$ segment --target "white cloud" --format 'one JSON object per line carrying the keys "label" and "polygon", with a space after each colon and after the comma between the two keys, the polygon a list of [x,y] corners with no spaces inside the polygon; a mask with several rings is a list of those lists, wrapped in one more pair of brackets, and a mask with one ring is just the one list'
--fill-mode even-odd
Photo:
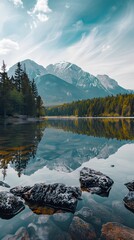
{"label": "white cloud", "polygon": [[33,16],[34,22],[36,18],[38,20],[41,22],[46,22],[49,18],[47,14],[53,11],[49,8],[48,4],[48,0],[37,0],[37,1],[34,7],[29,11],[26,12],[29,14],[32,18]]}
{"label": "white cloud", "polygon": [[3,39],[1,40],[0,41],[0,55],[5,55],[14,50],[18,50],[19,48],[19,44],[15,41],[10,40],[12,39]]}
{"label": "white cloud", "polygon": [[13,1],[13,4],[17,7],[21,7],[19,6],[23,7],[23,3],[22,0],[10,0],[12,3]]}
{"label": "white cloud", "polygon": [[36,15],[38,19],[42,22],[45,22],[49,19],[47,15],[42,13],[39,13]]}
{"label": "white cloud", "polygon": [[48,13],[52,11],[49,7],[48,4],[48,0],[37,0],[37,2],[32,11],[34,13],[39,12]]}

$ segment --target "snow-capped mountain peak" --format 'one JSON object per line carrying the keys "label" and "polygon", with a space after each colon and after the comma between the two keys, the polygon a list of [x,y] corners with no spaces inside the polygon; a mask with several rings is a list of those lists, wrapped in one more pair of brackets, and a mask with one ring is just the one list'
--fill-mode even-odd
{"label": "snow-capped mountain peak", "polygon": [[[21,64],[22,69],[24,69],[24,65],[26,69],[26,71],[27,73],[30,79],[30,80],[35,79],[36,83],[40,82],[39,81],[39,77],[44,75],[48,73],[47,72],[45,68],[41,65],[38,64],[32,60],[28,59],[25,60],[20,62]],[[17,63],[11,67],[8,72],[8,75],[9,77],[14,76],[16,68],[17,68]]]}
{"label": "snow-capped mountain peak", "polygon": [[[30,80],[35,79],[39,93],[46,105],[50,105],[61,104],[67,102],[75,101],[79,100],[92,98],[97,97],[104,97],[110,95],[115,95],[120,93],[122,94],[130,92],[118,85],[118,83],[107,75],[98,75],[97,77],[85,71],[78,66],[72,63],[63,61],[55,64],[49,64],[46,68],[29,59],[28,59],[21,62],[22,68],[26,67],[26,71],[30,79]],[[14,74],[18,64],[16,64],[10,68],[8,72],[9,78]]]}

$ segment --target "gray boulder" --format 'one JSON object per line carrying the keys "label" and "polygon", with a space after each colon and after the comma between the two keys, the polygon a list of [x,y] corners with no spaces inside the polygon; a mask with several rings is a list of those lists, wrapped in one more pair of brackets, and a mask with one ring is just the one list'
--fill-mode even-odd
{"label": "gray boulder", "polygon": [[[36,184],[32,187],[18,187],[11,189],[11,192],[16,195],[18,195],[24,198],[28,204],[35,204],[39,206],[46,206],[58,209],[67,210],[65,211],[75,212],[75,211],[77,204],[78,199],[81,199],[81,190],[77,187],[69,187],[63,184],[56,183],[54,184],[49,184],[47,185],[43,183],[39,183],[41,184]],[[25,189],[29,188],[28,189],[28,190]]]}
{"label": "gray boulder", "polygon": [[13,195],[14,194],[7,192],[4,191],[0,192],[0,217],[5,219],[9,219],[11,218],[23,210],[25,207],[22,200],[21,200],[17,197]]}
{"label": "gray boulder", "polygon": [[123,200],[126,207],[127,208],[133,212],[134,212],[134,191],[130,191],[125,197]]}
{"label": "gray boulder", "polygon": [[134,181],[132,181],[125,184],[125,185],[129,190],[130,191],[134,191]]}
{"label": "gray boulder", "polygon": [[127,194],[123,200],[125,207],[131,211],[134,212],[134,181],[132,181],[125,184],[125,186],[129,189],[129,193]]}
{"label": "gray boulder", "polygon": [[2,181],[0,181],[0,186],[8,188],[10,188],[10,186],[6,183]]}
{"label": "gray boulder", "polygon": [[80,180],[81,188],[83,191],[87,191],[93,193],[95,193],[101,196],[108,196],[112,185],[114,182],[111,178],[98,171],[96,171],[92,169],[85,167],[80,171]]}
{"label": "gray boulder", "polygon": [[18,196],[22,197],[25,192],[29,191],[32,187],[30,186],[24,186],[26,187],[21,186],[17,186],[11,189],[10,190],[11,193],[17,196]]}

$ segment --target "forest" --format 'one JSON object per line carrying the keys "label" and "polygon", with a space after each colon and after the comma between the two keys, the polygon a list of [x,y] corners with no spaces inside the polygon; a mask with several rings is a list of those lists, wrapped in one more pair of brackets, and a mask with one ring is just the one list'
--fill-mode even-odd
{"label": "forest", "polygon": [[24,66],[24,71],[20,63],[17,64],[17,67],[15,71],[15,75],[10,78],[9,78],[6,70],[6,66],[4,60],[3,63],[0,74],[0,115],[1,117],[14,116],[15,114],[22,115],[37,117],[38,117],[44,114],[44,108],[43,103],[41,98],[38,94],[37,87],[35,83],[34,79],[30,80],[26,72],[26,66]]}
{"label": "forest", "polygon": [[122,116],[127,117],[134,116],[134,94],[126,94],[122,95],[121,94],[114,96],[110,96],[102,98],[96,98],[85,100],[81,100],[67,104],[59,105],[60,106],[48,107],[46,110],[46,115],[51,116],[69,116],[88,117],[110,117],[112,116],[117,117]]}

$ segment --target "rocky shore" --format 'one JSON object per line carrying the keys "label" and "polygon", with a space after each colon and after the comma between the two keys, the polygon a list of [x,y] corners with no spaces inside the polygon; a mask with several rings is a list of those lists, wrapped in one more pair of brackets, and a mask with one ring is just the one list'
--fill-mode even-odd
{"label": "rocky shore", "polygon": [[[44,239],[49,240],[53,239],[58,240],[100,240],[115,240],[119,239],[124,240],[134,240],[134,230],[130,227],[125,226],[122,216],[117,214],[120,210],[121,202],[114,201],[111,209],[105,205],[97,202],[92,198],[91,193],[107,197],[111,188],[114,183],[112,179],[100,172],[87,168],[83,168],[80,172],[80,187],[82,188],[69,186],[59,183],[50,184],[40,183],[30,186],[18,186],[10,189],[10,192],[6,191],[0,191],[0,217],[7,219],[11,218],[21,212],[18,216],[21,222],[25,221],[25,227],[21,227],[21,225],[15,233],[4,237],[2,240],[13,240],[22,239],[31,240]],[[129,193],[124,197],[123,201],[126,207],[133,212],[134,208],[134,181],[125,184],[129,191]],[[86,191],[90,193],[86,198],[82,199],[82,191]],[[22,214],[26,205],[33,211]],[[1,181],[0,185],[7,188],[11,187],[8,184]],[[125,211],[125,216],[127,216]]]}

